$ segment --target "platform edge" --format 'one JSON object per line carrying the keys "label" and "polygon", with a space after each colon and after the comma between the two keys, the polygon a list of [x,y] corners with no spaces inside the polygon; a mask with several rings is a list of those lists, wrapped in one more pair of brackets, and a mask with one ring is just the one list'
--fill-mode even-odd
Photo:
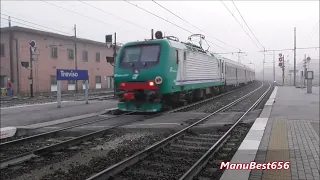
{"label": "platform edge", "polygon": [[[256,155],[258,151],[258,149],[262,139],[262,136],[258,136],[253,140],[252,139],[252,134],[256,134],[258,131],[258,133],[263,135],[267,124],[267,122],[271,114],[271,111],[269,111],[266,118],[266,114],[262,113],[260,115],[255,121],[244,140],[243,141],[240,146],[241,148],[238,149],[230,162],[233,163],[245,163],[249,163],[254,160]],[[251,170],[225,170],[220,179],[221,180],[229,180],[248,179],[250,175]],[[265,105],[262,111],[267,111],[267,109],[273,106],[276,96],[278,90],[278,86],[275,86],[274,90],[273,91]],[[252,144],[247,142],[253,142],[251,141],[256,141],[254,148],[250,145]],[[261,123],[261,119],[267,119],[265,122]],[[259,125],[259,129],[255,128]],[[247,153],[245,152],[248,151]]]}

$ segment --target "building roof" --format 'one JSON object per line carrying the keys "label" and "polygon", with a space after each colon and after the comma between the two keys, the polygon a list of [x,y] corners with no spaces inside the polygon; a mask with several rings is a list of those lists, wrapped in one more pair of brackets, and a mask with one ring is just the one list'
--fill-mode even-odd
{"label": "building roof", "polygon": [[[0,32],[2,33],[11,32],[23,32],[37,35],[44,36],[48,36],[50,37],[74,41],[74,36],[68,36],[56,33],[55,33],[33,29],[17,26],[11,26],[13,27],[8,27],[0,28]],[[101,46],[106,46],[106,43],[95,41],[87,39],[80,38],[76,38],[76,41],[82,43],[89,44],[93,44]]]}

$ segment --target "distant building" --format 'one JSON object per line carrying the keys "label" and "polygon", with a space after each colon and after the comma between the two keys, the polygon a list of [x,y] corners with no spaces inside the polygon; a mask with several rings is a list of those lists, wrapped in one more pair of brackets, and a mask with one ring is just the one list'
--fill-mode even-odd
{"label": "distant building", "polygon": [[[77,63],[77,69],[89,70],[89,90],[113,88],[113,66],[106,62],[106,56],[113,56],[113,52],[112,48],[107,48],[105,43],[79,38],[75,39],[74,36],[68,36],[16,26],[12,27],[1,28],[1,46],[0,53],[1,71],[0,86],[3,87],[8,77],[11,79],[14,93],[28,94],[30,90],[29,79],[30,71],[22,66],[21,62],[30,62],[29,47],[30,47],[29,43],[31,40],[35,40],[37,44],[37,51],[35,52],[33,64],[33,88],[34,93],[38,93],[53,92],[57,90],[56,73],[56,69],[75,69]],[[62,91],[74,91],[76,86],[74,81],[62,81]],[[84,87],[84,82],[78,80],[78,90],[82,90]],[[77,62],[75,60],[75,42],[77,45]]]}

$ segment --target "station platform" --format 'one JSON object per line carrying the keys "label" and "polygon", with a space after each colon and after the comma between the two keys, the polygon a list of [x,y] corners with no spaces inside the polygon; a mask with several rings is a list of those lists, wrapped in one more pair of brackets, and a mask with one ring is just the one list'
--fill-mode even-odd
{"label": "station platform", "polygon": [[6,127],[21,127],[29,125],[43,123],[55,120],[66,118],[71,118],[70,122],[74,116],[84,116],[88,117],[88,115],[94,116],[95,114],[102,111],[106,109],[115,108],[117,105],[117,100],[102,100],[104,101],[90,100],[89,104],[85,104],[85,101],[61,101],[61,108],[57,108],[57,103],[55,102],[51,103],[37,104],[21,106],[16,106],[5,108],[1,108],[1,128]]}
{"label": "station platform", "polygon": [[275,88],[259,117],[255,122],[237,151],[230,163],[249,163],[253,161],[258,164],[273,162],[289,162],[289,169],[275,169],[266,170],[268,169],[225,170],[220,180],[280,180],[316,180],[320,179],[319,146],[319,87],[312,87],[312,93],[307,94],[306,89],[291,87],[275,87]]}

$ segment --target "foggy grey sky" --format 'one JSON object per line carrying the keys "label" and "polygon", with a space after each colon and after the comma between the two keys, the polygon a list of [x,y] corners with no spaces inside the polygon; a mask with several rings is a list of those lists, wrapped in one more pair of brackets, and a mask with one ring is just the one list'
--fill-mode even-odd
{"label": "foggy grey sky", "polygon": [[[27,25],[37,27],[38,29],[61,33],[18,20],[13,18],[17,18],[60,31],[64,32],[65,35],[73,35],[73,26],[77,23],[77,33],[78,37],[104,42],[104,35],[117,32],[118,37],[118,41],[123,43],[130,41],[142,40],[145,38],[150,38],[150,30],[152,29],[164,31],[166,35],[173,35],[177,37],[182,41],[186,40],[190,33],[176,27],[124,1],[84,1],[87,3],[98,8],[139,25],[140,27],[131,24],[101,11],[93,8],[79,1],[48,1],[48,2],[93,18],[98,21],[90,19],[59,8],[42,1],[1,1],[1,18],[7,18],[6,14],[12,16],[12,25],[28,27]],[[289,49],[293,48],[293,37],[294,27],[297,27],[297,47],[319,47],[319,1],[314,0],[312,1],[234,1],[240,12],[257,38],[266,49]],[[222,49],[210,43],[210,51],[221,53],[239,51],[231,46],[235,46],[248,54],[240,58],[242,62],[248,64],[250,61],[254,63],[258,72],[262,66],[263,54],[258,52],[259,50],[224,6],[221,1],[216,1],[156,1],[160,4],[173,12],[191,24],[204,31],[202,32],[179,19],[151,1],[130,1],[130,2],[148,10],[194,33],[200,33],[205,35],[206,39],[224,48]],[[297,50],[297,62],[300,62],[305,54],[310,55],[312,59],[319,59],[319,49],[311,49],[309,50]],[[223,1],[242,25],[251,37],[255,40],[238,13],[232,2],[233,1]],[[283,51],[284,55],[289,55],[289,59],[293,64],[293,51]],[[230,58],[237,61],[239,55],[225,55],[225,57]],[[272,62],[274,56],[270,55],[266,55],[266,62]],[[6,20],[1,19],[1,27],[5,27],[9,25]],[[216,38],[230,45],[226,45],[212,38]],[[272,63],[268,63],[264,66],[272,66]],[[256,43],[262,51],[262,48],[257,41]],[[276,62],[278,57],[278,52],[276,52]]]}

